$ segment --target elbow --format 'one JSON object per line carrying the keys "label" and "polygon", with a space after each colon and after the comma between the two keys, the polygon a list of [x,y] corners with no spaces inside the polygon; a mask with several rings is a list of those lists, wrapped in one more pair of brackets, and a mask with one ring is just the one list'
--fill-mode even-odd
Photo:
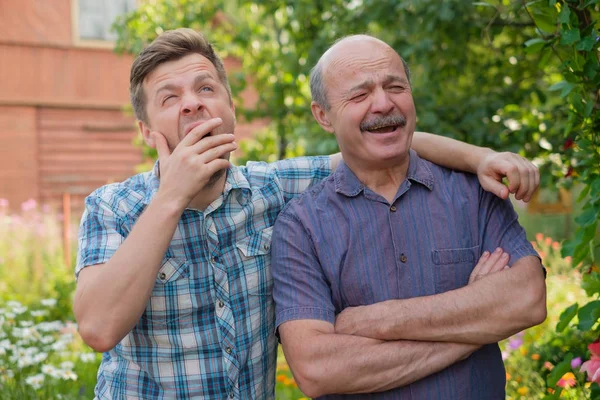
{"label": "elbow", "polygon": [[545,280],[536,280],[529,288],[527,298],[523,303],[525,306],[522,314],[528,316],[528,327],[538,325],[544,322],[547,316],[546,293],[546,289]]}
{"label": "elbow", "polygon": [[118,344],[119,340],[115,339],[115,335],[110,333],[107,329],[103,329],[96,324],[91,324],[81,321],[78,326],[78,332],[84,342],[95,351],[100,352],[106,352],[111,350]]}
{"label": "elbow", "polygon": [[309,398],[316,398],[331,393],[331,392],[327,390],[328,376],[331,380],[331,376],[321,370],[320,366],[313,362],[307,362],[300,365],[296,365],[292,370],[297,384],[302,393]]}

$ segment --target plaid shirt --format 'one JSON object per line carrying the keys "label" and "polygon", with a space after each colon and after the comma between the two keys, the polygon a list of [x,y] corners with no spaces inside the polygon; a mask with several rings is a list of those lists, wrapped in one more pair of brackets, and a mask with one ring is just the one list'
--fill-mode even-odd
{"label": "plaid shirt", "polygon": [[[103,354],[95,394],[100,399],[208,398],[213,399],[269,399],[274,397],[277,340],[274,335],[274,315],[269,254],[273,224],[283,205],[307,188],[330,174],[331,169],[329,156],[285,160],[274,163],[248,163],[246,167],[233,167],[228,170],[224,192],[204,211],[185,209],[158,273],[152,295],[139,322],[115,348]],[[158,189],[157,165],[153,171],[136,175],[124,182],[104,186],[88,196],[79,232],[79,248],[76,275],[85,267],[107,262],[119,247]]]}

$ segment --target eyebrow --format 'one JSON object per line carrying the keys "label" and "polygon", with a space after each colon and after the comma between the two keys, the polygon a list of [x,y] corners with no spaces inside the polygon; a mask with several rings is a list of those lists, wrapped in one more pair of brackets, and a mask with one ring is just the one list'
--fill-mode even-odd
{"label": "eyebrow", "polygon": [[[207,71],[196,76],[194,80],[194,85],[196,86],[206,80],[214,80],[214,79]],[[159,93],[163,91],[175,91],[180,88],[178,86],[171,83],[168,83],[158,88],[155,93],[155,96],[158,96]]]}
{"label": "eyebrow", "polygon": [[[393,82],[399,82],[404,84],[408,84],[407,79],[398,75],[387,74],[383,82],[383,87]],[[370,79],[363,82],[353,87],[346,91],[346,94],[350,94],[358,90],[365,89],[373,85],[374,81]]]}

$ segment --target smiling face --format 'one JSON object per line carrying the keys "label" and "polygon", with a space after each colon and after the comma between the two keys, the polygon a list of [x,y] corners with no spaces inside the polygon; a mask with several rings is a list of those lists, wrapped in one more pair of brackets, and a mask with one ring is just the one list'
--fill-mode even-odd
{"label": "smiling face", "polygon": [[194,52],[177,60],[163,63],[147,75],[143,82],[143,87],[146,99],[147,123],[140,121],[140,127],[146,141],[151,147],[155,147],[154,141],[150,135],[152,131],[160,132],[166,139],[171,152],[191,130],[203,122],[212,118],[219,117],[223,120],[223,124],[209,134],[214,135],[224,133],[233,133],[235,125],[235,109],[227,90],[221,81],[213,64],[205,57]]}
{"label": "smiling face", "polygon": [[410,85],[402,61],[397,53],[385,43],[371,37],[354,37],[343,40],[330,49],[320,61],[323,73],[323,78],[329,109],[313,102],[312,106],[313,114],[324,129],[335,134],[346,164],[360,168],[391,168],[406,163],[415,127],[416,114]]}

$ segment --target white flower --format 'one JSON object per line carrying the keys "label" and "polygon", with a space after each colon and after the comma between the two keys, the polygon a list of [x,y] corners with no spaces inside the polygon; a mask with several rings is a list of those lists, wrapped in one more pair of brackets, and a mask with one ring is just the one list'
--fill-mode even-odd
{"label": "white flower", "polygon": [[43,344],[49,344],[55,341],[54,337],[49,335],[45,335],[40,338],[40,342]]}
{"label": "white flower", "polygon": [[62,371],[59,369],[51,365],[47,364],[44,364],[41,369],[42,373],[57,379],[62,377]]}
{"label": "white flower", "polygon": [[31,386],[36,390],[41,388],[43,384],[44,380],[44,375],[42,374],[37,374],[26,378],[26,383]]}
{"label": "white flower", "polygon": [[6,312],[5,315],[7,319],[14,319],[16,316],[16,314],[12,312]]}
{"label": "white flower", "polygon": [[42,305],[47,307],[51,307],[56,306],[57,302],[57,300],[53,298],[50,298],[46,299],[42,299],[41,302]]}
{"label": "white flower", "polygon": [[65,361],[60,364],[60,368],[61,368],[64,370],[72,370],[74,367],[74,363],[70,361]]}
{"label": "white flower", "polygon": [[28,309],[28,308],[24,306],[19,306],[21,307],[13,307],[12,309],[13,313],[17,314],[18,315],[25,313]]}
{"label": "white flower", "polygon": [[20,321],[19,324],[21,327],[29,327],[33,326],[33,322],[31,321]]}
{"label": "white flower", "polygon": [[95,353],[82,353],[80,356],[80,360],[85,363],[88,363],[93,362],[96,360],[96,356]]}
{"label": "white flower", "polygon": [[40,317],[45,316],[49,314],[48,310],[35,310],[30,312],[31,316],[36,317]]}
{"label": "white flower", "polygon": [[50,346],[52,350],[58,352],[62,351],[66,349],[67,345],[68,344],[63,341],[57,341]]}
{"label": "white flower", "polygon": [[10,370],[6,370],[5,372],[5,376],[10,379],[14,378],[14,371]]}
{"label": "white flower", "polygon": [[43,352],[41,352],[37,354],[33,357],[35,363],[40,363],[44,361],[45,361],[48,356],[48,354]]}
{"label": "white flower", "polygon": [[52,332],[61,330],[64,326],[62,322],[60,321],[55,321],[51,322],[43,322],[39,324],[36,325],[36,329],[39,331],[44,332]]}
{"label": "white flower", "polygon": [[73,381],[77,380],[77,376],[73,371],[69,370],[65,371],[63,371],[63,375],[62,376],[64,380],[73,380]]}
{"label": "white flower", "polygon": [[9,301],[5,304],[9,307],[12,308],[18,307],[20,307],[24,306],[20,302],[12,300],[13,301]]}
{"label": "white flower", "polygon": [[10,340],[6,339],[1,341],[0,342],[0,348],[9,349],[11,347],[11,343]]}

